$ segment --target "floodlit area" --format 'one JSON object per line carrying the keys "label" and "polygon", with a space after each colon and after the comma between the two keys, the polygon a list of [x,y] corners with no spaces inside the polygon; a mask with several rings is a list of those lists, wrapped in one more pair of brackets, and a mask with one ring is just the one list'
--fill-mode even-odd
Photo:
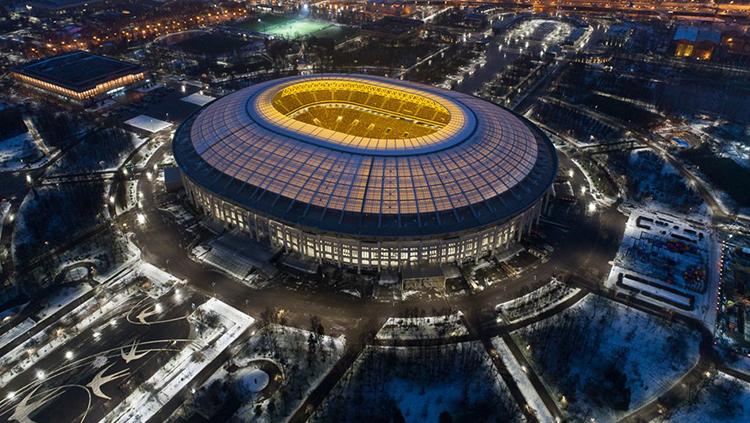
{"label": "floodlit area", "polygon": [[750,421],[750,34],[750,5],[742,2],[490,2],[316,2],[19,0],[0,3],[0,361],[0,423],[311,422],[744,423]]}
{"label": "floodlit area", "polygon": [[718,270],[715,264],[718,256],[718,246],[713,234],[701,221],[669,213],[641,210],[633,210],[628,220],[620,249],[606,283],[608,287],[644,300],[668,307],[679,313],[689,314],[703,318],[709,318],[707,324],[710,328],[715,315],[715,303],[718,280]]}
{"label": "floodlit area", "polygon": [[336,26],[329,22],[301,17],[289,17],[274,15],[262,15],[237,24],[237,27],[247,30],[265,34],[270,36],[287,38],[291,39],[296,38],[314,35],[318,32]]}

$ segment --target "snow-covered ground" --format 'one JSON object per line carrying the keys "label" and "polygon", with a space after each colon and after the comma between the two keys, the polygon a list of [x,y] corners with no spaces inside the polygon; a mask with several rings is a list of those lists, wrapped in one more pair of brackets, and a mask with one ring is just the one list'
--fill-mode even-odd
{"label": "snow-covered ground", "polygon": [[[211,298],[196,309],[206,313],[215,313],[220,319],[217,325],[208,329],[178,354],[160,368],[144,385],[153,386],[152,390],[143,389],[143,384],[133,392],[102,420],[110,422],[143,422],[148,421],[170,400],[181,393],[193,380],[199,373],[243,334],[253,324],[254,319],[247,315],[215,298]],[[195,352],[200,352],[203,356],[199,361],[195,358]]]}
{"label": "snow-covered ground", "polygon": [[[0,373],[0,387],[5,384],[19,374],[27,370],[44,357],[66,343],[76,335],[96,322],[96,321],[122,306],[130,298],[130,294],[123,291],[108,297],[108,301],[100,304],[96,298],[91,298],[68,313],[75,316],[78,321],[74,326],[60,333],[52,334],[54,325],[50,325],[47,329],[41,331],[0,358],[0,368],[7,369]],[[29,355],[27,351],[34,351]]]}
{"label": "snow-covered ground", "polygon": [[656,421],[659,423],[681,423],[685,422],[696,423],[745,423],[750,421],[750,383],[746,382],[723,373],[719,373],[712,376],[708,384],[701,389],[694,401],[680,407],[663,418]]}
{"label": "snow-covered ground", "polygon": [[125,190],[125,204],[122,204],[118,201],[115,206],[115,214],[119,216],[119,215],[124,213],[132,209],[138,205],[140,199],[138,196],[137,188],[139,180],[127,180],[124,182]]}
{"label": "snow-covered ground", "polygon": [[[59,333],[52,331],[58,326],[52,321],[42,330],[0,358],[0,369],[8,369],[0,373],[0,386],[27,369],[84,330],[90,327],[102,318],[122,307],[132,296],[132,282],[138,276],[144,276],[151,281],[151,289],[146,293],[155,298],[170,290],[178,280],[172,275],[146,262],[138,261],[126,264],[110,274],[102,275],[101,283],[106,283],[105,287],[109,292],[88,299],[58,320],[67,319],[78,322],[74,325]],[[65,290],[53,296],[40,312],[41,317],[37,324],[47,320],[56,311],[93,289],[86,284],[79,287]],[[107,301],[101,301],[102,296],[106,296]]]}
{"label": "snow-covered ground", "polygon": [[571,160],[582,173],[587,181],[588,189],[595,201],[597,205],[606,208],[615,203],[617,199],[610,196],[598,190],[592,178],[584,166],[579,163],[573,158],[571,156]]}
{"label": "snow-covered ground", "polygon": [[730,368],[743,373],[750,376],[750,356],[737,356],[735,355],[728,358],[725,353],[724,363]]}
{"label": "snow-covered ground", "polygon": [[492,338],[492,343],[502,360],[511,376],[518,386],[527,403],[540,423],[554,423],[555,419],[547,408],[536,390],[531,383],[526,372],[527,370],[521,366],[515,358],[504,340],[500,337]]}
{"label": "snow-covered ground", "polygon": [[65,287],[55,292],[49,297],[45,299],[45,303],[40,311],[36,315],[37,321],[43,321],[61,309],[92,290],[92,287],[87,283],[79,283],[74,286]]}
{"label": "snow-covered ground", "polygon": [[44,323],[55,313],[73,302],[93,289],[89,284],[82,283],[71,287],[64,287],[47,298],[40,311],[34,315],[35,319],[27,318],[5,333],[0,336],[0,347],[3,347],[37,325]]}
{"label": "snow-covered ground", "polygon": [[666,322],[659,318],[615,302],[590,294],[573,306],[550,318],[531,324],[513,333],[536,372],[543,380],[557,402],[565,397],[568,404],[566,411],[574,421],[593,418],[597,421],[613,421],[638,408],[668,389],[697,363],[699,355],[700,334],[680,324]]}
{"label": "snow-covered ground", "polygon": [[149,295],[153,298],[158,298],[173,288],[176,283],[184,283],[185,281],[177,279],[175,276],[145,261],[138,261],[134,267],[135,274],[139,276],[143,276],[147,278],[151,281],[152,285]]}
{"label": "snow-covered ground", "polygon": [[679,171],[653,150],[647,148],[631,150],[628,165],[629,187],[628,191],[631,198],[640,204],[646,204],[650,207],[661,207],[666,209],[683,213],[695,213],[700,210],[707,210],[701,207],[703,202],[696,190],[680,175]]}
{"label": "snow-covered ground", "polygon": [[[307,331],[295,328],[272,324],[255,333],[238,351],[233,352],[234,364],[240,368],[245,368],[259,359],[271,359],[283,369],[284,378],[281,388],[270,397],[259,404],[252,402],[243,404],[234,416],[241,421],[264,422],[274,422],[286,419],[292,415],[313,388],[317,386],[343,354],[345,343],[344,337],[316,336]],[[262,412],[257,415],[255,408],[260,405]],[[269,410],[269,403],[274,403],[273,408]],[[311,345],[311,339],[316,340]]]}
{"label": "snow-covered ground", "polygon": [[32,135],[28,131],[24,133],[4,140],[0,140],[0,171],[13,171],[36,168],[47,162],[49,156],[44,156],[35,143]]}
{"label": "snow-covered ground", "polygon": [[695,217],[680,215],[659,210],[638,208],[630,211],[622,242],[604,286],[646,301],[704,321],[709,329],[714,327],[718,280],[718,245],[712,233]]}
{"label": "snow-covered ground", "polygon": [[578,293],[581,289],[569,287],[560,281],[554,279],[548,284],[544,285],[537,289],[525,295],[497,305],[496,309],[501,315],[505,323],[514,323],[526,319],[532,318],[553,308],[559,304],[567,300]]}
{"label": "snow-covered ground", "polygon": [[30,318],[26,318],[26,319],[15,326],[6,332],[0,335],[0,349],[17,338],[35,326],[36,322]]}
{"label": "snow-covered ground", "polygon": [[334,388],[311,418],[311,422],[346,421],[380,421],[439,422],[441,414],[446,413],[454,421],[496,421],[511,422],[524,421],[522,414],[480,341],[473,341],[426,347],[396,347],[368,346]]}
{"label": "snow-covered ground", "polygon": [[398,318],[392,317],[388,319],[376,335],[376,339],[381,340],[412,340],[435,339],[460,336],[468,334],[468,330],[463,323],[461,312],[450,314],[451,315],[407,318]]}

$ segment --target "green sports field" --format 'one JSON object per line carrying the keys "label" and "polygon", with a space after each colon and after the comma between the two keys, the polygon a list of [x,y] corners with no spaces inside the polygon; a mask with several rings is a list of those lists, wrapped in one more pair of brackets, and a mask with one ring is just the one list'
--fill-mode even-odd
{"label": "green sports field", "polygon": [[330,27],[335,27],[333,23],[305,18],[301,18],[273,15],[264,15],[260,17],[260,21],[256,18],[252,18],[236,24],[235,26],[248,30],[266,34],[271,36],[292,39],[305,37],[313,35]]}

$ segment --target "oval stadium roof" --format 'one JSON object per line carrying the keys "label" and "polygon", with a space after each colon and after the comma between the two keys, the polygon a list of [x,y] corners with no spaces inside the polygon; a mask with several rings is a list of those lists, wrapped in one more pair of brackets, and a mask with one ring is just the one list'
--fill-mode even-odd
{"label": "oval stadium roof", "polygon": [[529,122],[510,111],[476,97],[409,82],[359,75],[326,74],[292,77],[260,83],[212,102],[182,124],[176,133],[173,146],[176,160],[186,177],[224,199],[277,220],[315,230],[361,236],[390,237],[443,235],[505,221],[533,205],[550,188],[556,174],[557,160],[554,148],[547,138]]}

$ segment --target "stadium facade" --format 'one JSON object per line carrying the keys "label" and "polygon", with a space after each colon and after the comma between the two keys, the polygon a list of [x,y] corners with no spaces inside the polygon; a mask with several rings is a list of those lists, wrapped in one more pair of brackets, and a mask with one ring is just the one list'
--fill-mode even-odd
{"label": "stadium facade", "polygon": [[147,72],[140,66],[130,63],[103,56],[96,55],[83,51],[74,51],[34,61],[12,69],[11,76],[23,84],[50,95],[72,102],[80,104],[88,104],[122,91],[129,87],[144,83],[147,79]]}
{"label": "stadium facade", "polygon": [[317,260],[357,268],[392,268],[469,261],[507,249],[535,224],[551,195],[558,164],[554,147],[542,132],[517,114],[475,97],[418,84],[370,76],[324,74],[286,78],[257,84],[212,102],[183,123],[176,132],[173,145],[175,158],[181,171],[188,198],[198,210],[273,246]]}

